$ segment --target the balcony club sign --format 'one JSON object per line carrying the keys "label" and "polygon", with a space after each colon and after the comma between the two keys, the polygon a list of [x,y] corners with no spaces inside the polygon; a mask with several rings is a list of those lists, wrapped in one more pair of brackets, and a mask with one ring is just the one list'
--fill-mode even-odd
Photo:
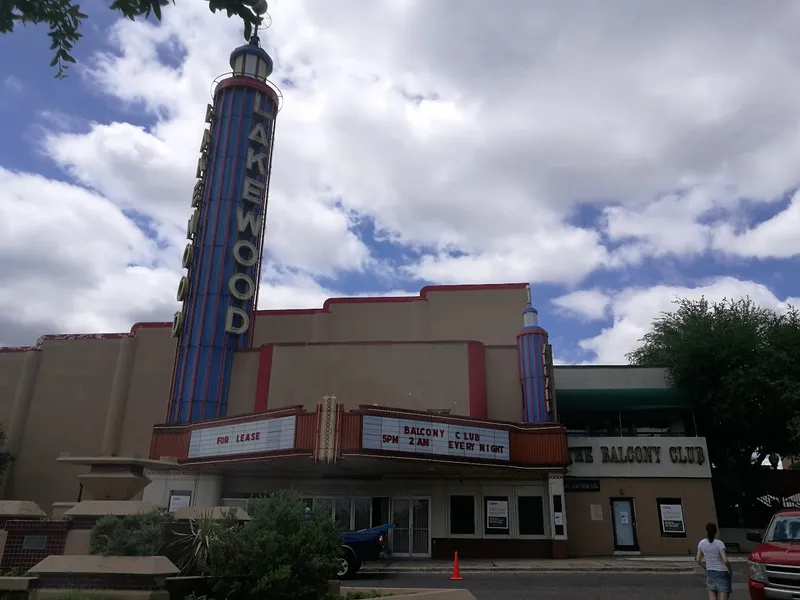
{"label": "the balcony club sign", "polygon": [[649,438],[639,437],[570,437],[568,442],[570,463],[569,474],[573,476],[648,477],[690,477],[703,478],[710,477],[710,469],[705,439],[697,437],[653,437]]}

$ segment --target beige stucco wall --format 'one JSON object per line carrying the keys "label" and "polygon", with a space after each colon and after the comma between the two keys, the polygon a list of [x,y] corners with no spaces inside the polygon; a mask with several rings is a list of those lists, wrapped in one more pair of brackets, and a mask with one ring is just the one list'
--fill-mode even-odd
{"label": "beige stucco wall", "polygon": [[469,415],[469,387],[467,353],[467,343],[340,344],[303,346],[276,346],[273,355],[269,402],[270,408],[300,405],[312,410],[323,396],[334,395],[350,410],[363,404],[399,407],[418,410],[435,409],[449,409],[454,414]]}
{"label": "beige stucco wall", "polygon": [[516,346],[496,346],[486,348],[487,403],[489,419],[516,422],[520,422],[522,418],[523,408]]}
{"label": "beige stucco wall", "polygon": [[8,427],[10,415],[24,361],[27,353],[23,352],[9,352],[7,353],[0,353],[0,422],[6,431]]}
{"label": "beige stucco wall", "polygon": [[489,345],[513,344],[521,325],[521,313],[527,301],[527,293],[524,288],[508,289],[483,289],[450,291],[433,288],[426,292],[425,299],[381,302],[332,302],[327,313],[262,315],[258,317],[254,337],[254,347],[266,343],[301,342],[386,341],[476,340]]}
{"label": "beige stucco wall", "polygon": [[[614,553],[613,529],[610,514],[612,497],[633,498],[636,527],[640,549],[643,555],[659,555],[668,556],[693,555],[696,550],[697,543],[703,536],[706,523],[716,521],[711,479],[631,478],[601,478],[599,492],[566,492],[566,507],[569,530],[568,547],[570,556],[608,556]],[[657,498],[680,498],[684,512],[686,538],[666,538],[661,536],[657,503]],[[601,505],[603,521],[591,520],[591,504]]]}
{"label": "beige stucco wall", "polygon": [[9,473],[9,479],[5,494],[6,498],[32,500],[45,510],[49,510],[53,502],[74,500],[78,496],[79,486],[76,476],[83,468],[57,465],[56,458],[65,450],[77,455],[98,453],[103,435],[107,404],[121,340],[88,340],[45,340],[42,346],[40,367],[16,459]]}

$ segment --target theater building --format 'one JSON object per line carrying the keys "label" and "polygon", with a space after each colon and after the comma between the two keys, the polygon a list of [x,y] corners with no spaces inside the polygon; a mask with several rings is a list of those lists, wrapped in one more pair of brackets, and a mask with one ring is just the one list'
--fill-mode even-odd
{"label": "theater building", "polygon": [[288,487],[296,488],[313,508],[328,512],[344,531],[394,521],[390,548],[397,557],[419,558],[460,556],[499,558],[607,555],[617,552],[680,553],[714,512],[704,440],[692,436],[691,417],[659,369],[554,366],[547,332],[539,324],[528,284],[430,286],[408,297],[336,298],[313,310],[256,310],[271,155],[280,97],[266,81],[273,63],[255,39],[231,54],[232,73],[218,83],[207,111],[194,191],[187,201],[187,243],[177,295],[181,307],[171,322],[137,323],[126,333],[43,336],[34,347],[0,349],[0,421],[6,434],[6,447],[16,458],[2,484],[3,499],[32,501],[55,514],[80,499],[145,501],[169,511],[186,506],[245,506],[248,498]]}

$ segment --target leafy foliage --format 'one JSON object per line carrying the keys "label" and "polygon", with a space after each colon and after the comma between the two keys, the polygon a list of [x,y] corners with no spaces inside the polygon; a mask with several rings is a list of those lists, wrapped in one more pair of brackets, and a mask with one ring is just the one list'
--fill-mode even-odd
{"label": "leafy foliage", "polygon": [[156,556],[162,554],[166,539],[165,534],[165,525],[172,521],[172,514],[156,510],[148,513],[129,515],[120,517],[111,515],[105,516],[98,520],[90,532],[89,554],[101,554],[107,556]]}
{"label": "leafy foliage", "polygon": [[[88,15],[81,11],[81,7],[72,0],[3,0],[0,4],[0,33],[13,33],[16,23],[37,25],[44,24],[48,26],[51,43],[50,47],[55,53],[50,65],[57,68],[56,78],[65,78],[68,65],[76,62],[72,52],[74,46],[84,35],[79,31]],[[159,21],[162,17],[162,8],[169,4],[171,0],[114,0],[110,5],[110,9],[133,21],[141,17],[146,19],[153,15]],[[249,39],[252,33],[253,26],[261,23],[262,19],[250,9],[248,0],[209,0],[209,7],[212,12],[225,11],[228,17],[237,16],[244,20],[244,39]]]}
{"label": "leafy foliage", "polygon": [[759,307],[750,299],[711,302],[703,298],[699,300],[677,300],[677,310],[659,316],[642,340],[640,347],[627,356],[632,364],[643,366],[659,366],[667,368],[672,384],[690,394],[699,432],[707,438],[711,462],[718,468],[740,469],[760,464],[772,452],[784,456],[798,453],[800,445],[800,314],[794,307],[784,314]]}
{"label": "leafy foliage", "polygon": [[239,522],[235,516],[235,510],[232,509],[228,515],[224,515],[222,519],[213,518],[210,512],[188,522],[184,531],[174,528],[171,533],[173,538],[169,545],[171,550],[175,550],[177,555],[176,566],[181,569],[182,575],[194,575],[206,566],[213,541],[218,539],[221,531],[238,526]]}
{"label": "leafy foliage", "polygon": [[306,519],[305,508],[299,495],[293,491],[280,491],[270,496],[251,501],[247,511],[252,519],[239,527],[223,529],[211,542],[205,572],[216,580],[213,586],[214,597],[230,600],[250,600],[254,598],[268,598],[272,600],[316,600],[326,595],[328,580],[335,576],[340,544],[340,533],[329,515],[313,511],[310,518]]}

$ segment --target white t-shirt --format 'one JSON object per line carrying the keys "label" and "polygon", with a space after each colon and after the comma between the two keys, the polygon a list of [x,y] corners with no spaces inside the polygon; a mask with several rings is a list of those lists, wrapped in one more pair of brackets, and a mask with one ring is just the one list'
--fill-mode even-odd
{"label": "white t-shirt", "polygon": [[721,540],[717,539],[710,543],[706,537],[698,543],[698,550],[701,551],[705,559],[706,566],[706,570],[713,571],[728,571],[722,559],[721,550],[725,549],[725,545]]}

